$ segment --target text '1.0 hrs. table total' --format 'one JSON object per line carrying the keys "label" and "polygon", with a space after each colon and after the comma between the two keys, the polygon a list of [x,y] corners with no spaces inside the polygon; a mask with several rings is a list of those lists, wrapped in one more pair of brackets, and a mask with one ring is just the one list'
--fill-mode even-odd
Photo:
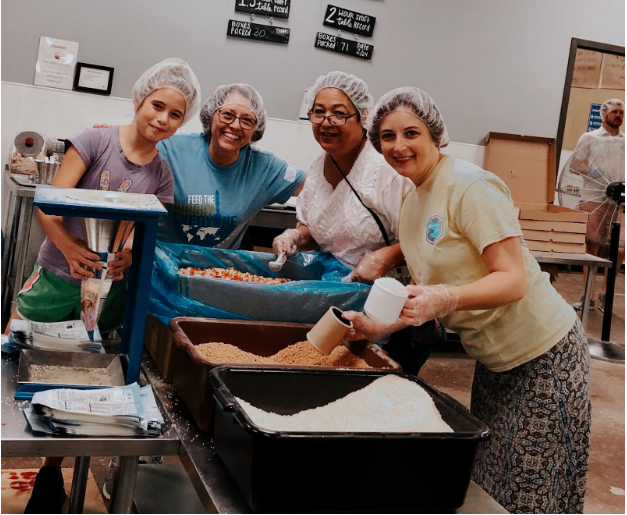
{"label": "text '1.0 hrs. table total'", "polygon": [[235,11],[267,16],[283,18],[289,18],[290,2],[292,0],[236,0],[235,7]]}

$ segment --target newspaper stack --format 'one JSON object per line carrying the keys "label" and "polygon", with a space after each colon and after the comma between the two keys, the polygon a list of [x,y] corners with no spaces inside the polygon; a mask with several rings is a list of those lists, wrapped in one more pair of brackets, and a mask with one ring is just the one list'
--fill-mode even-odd
{"label": "newspaper stack", "polygon": [[13,346],[22,348],[59,351],[82,352],[104,352],[101,342],[101,337],[96,326],[93,342],[90,337],[84,323],[80,320],[51,323],[38,322],[27,320],[13,319],[11,323],[11,330],[8,341]]}
{"label": "newspaper stack", "polygon": [[55,389],[38,392],[34,394],[29,408],[23,410],[26,418],[33,431],[62,435],[103,436],[160,436],[164,420],[157,406],[151,385],[141,387],[136,383],[127,386],[92,390],[64,389]]}

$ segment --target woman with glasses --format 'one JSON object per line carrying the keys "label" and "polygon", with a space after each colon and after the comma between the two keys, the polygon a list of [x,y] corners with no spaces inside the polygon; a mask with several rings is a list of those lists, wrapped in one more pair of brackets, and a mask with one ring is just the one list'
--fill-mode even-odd
{"label": "woman with glasses", "polygon": [[161,219],[158,237],[161,241],[191,244],[207,247],[238,248],[250,220],[263,208],[274,203],[284,203],[293,195],[298,194],[305,177],[305,172],[290,166],[283,160],[271,153],[250,146],[263,137],[266,124],[266,114],[260,94],[248,84],[232,84],[217,87],[201,109],[200,117],[204,133],[177,134],[159,144],[159,153],[171,167],[174,177],[174,203],[167,206],[169,216]]}
{"label": "woman with glasses", "polygon": [[[403,263],[404,259],[398,243],[398,226],[403,198],[415,188],[411,181],[398,175],[367,140],[365,126],[368,113],[374,102],[364,81],[347,73],[337,71],[318,77],[313,88],[313,105],[308,115],[311,122],[314,137],[323,149],[307,172],[307,180],[296,202],[298,225],[296,229],[289,229],[274,239],[273,250],[276,254],[284,253],[288,256],[300,250],[321,250],[329,252],[353,271],[349,276],[351,280],[370,283]],[[431,323],[425,325],[425,337],[418,343],[411,332],[397,333],[383,348],[410,373],[417,373],[429,353],[417,347],[436,336],[442,337],[442,329]],[[371,212],[375,212],[380,222],[380,226]]]}

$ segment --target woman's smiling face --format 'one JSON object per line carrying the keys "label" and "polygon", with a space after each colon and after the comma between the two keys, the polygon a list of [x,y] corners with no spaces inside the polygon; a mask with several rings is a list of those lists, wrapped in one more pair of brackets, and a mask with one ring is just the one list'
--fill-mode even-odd
{"label": "woman's smiling face", "polygon": [[440,157],[439,149],[434,142],[427,126],[417,117],[413,114],[403,110],[396,110],[388,114],[382,119],[379,131],[381,150],[386,161],[401,175],[410,178],[417,187],[426,180],[438,164]]}
{"label": "woman's smiling face", "polygon": [[254,128],[251,130],[243,129],[240,124],[240,120],[236,119],[230,124],[224,123],[220,120],[219,111],[231,113],[239,118],[249,118],[256,121],[256,116],[250,108],[250,104],[249,100],[237,92],[233,92],[228,95],[223,104],[214,114],[211,126],[211,139],[218,144],[221,150],[229,152],[239,151],[242,148],[250,143],[254,132]]}
{"label": "woman's smiling face", "polygon": [[332,125],[327,118],[320,124],[312,124],[312,128],[315,139],[326,152],[332,155],[339,155],[347,153],[359,145],[363,137],[363,128],[358,115],[354,116],[357,111],[347,95],[339,89],[333,88],[324,88],[318,92],[311,112],[327,115],[353,116],[347,119],[345,125]]}

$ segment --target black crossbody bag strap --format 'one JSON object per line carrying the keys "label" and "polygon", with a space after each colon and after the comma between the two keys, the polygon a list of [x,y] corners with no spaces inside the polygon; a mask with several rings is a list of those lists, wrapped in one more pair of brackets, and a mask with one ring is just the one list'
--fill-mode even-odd
{"label": "black crossbody bag strap", "polygon": [[390,246],[390,241],[386,231],[380,219],[376,213],[364,203],[360,196],[349,181],[333,157],[329,154],[328,154],[331,160],[344,179],[360,202],[368,211],[374,219],[380,231],[387,246]]}

